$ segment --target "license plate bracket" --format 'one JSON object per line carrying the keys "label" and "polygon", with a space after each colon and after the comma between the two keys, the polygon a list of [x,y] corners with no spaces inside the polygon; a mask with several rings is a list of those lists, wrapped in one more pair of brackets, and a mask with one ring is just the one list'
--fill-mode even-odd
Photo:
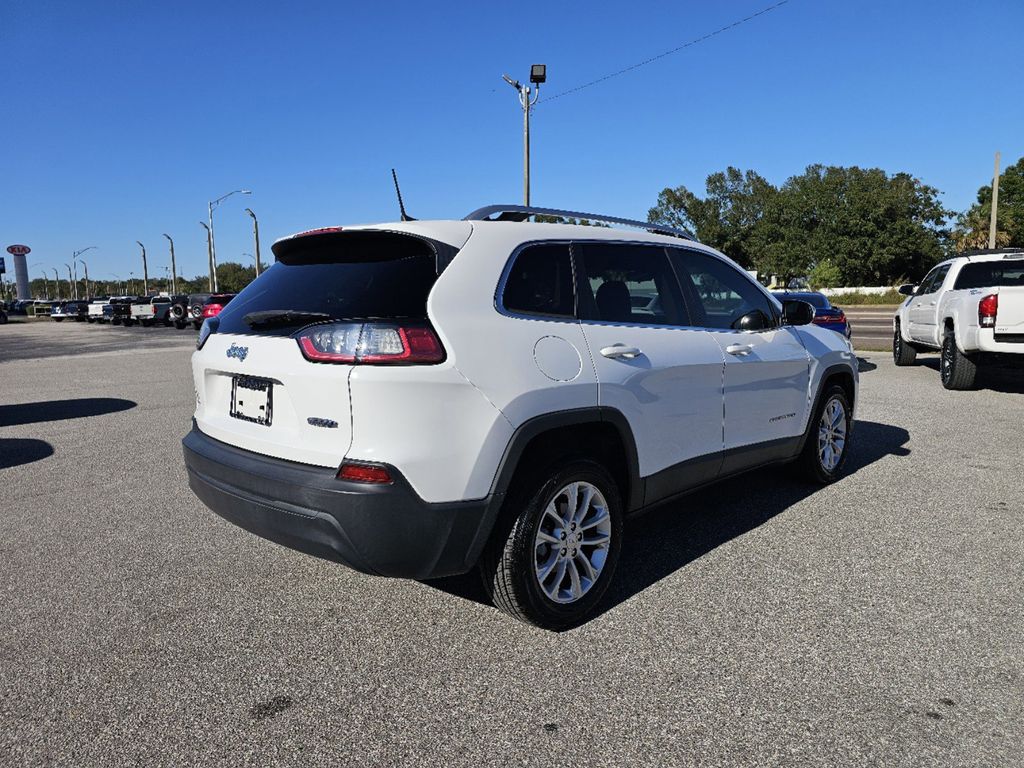
{"label": "license plate bracket", "polygon": [[272,421],[273,391],[273,381],[256,377],[240,375],[234,375],[232,379],[230,416],[238,419],[265,426],[270,426]]}

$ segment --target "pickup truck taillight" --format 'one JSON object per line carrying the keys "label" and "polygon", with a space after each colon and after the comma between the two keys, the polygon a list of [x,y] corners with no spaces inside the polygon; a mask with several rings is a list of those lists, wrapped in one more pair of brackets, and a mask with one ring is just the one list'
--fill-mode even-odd
{"label": "pickup truck taillight", "polygon": [[445,358],[445,351],[434,330],[425,324],[398,324],[371,322],[367,323],[330,323],[311,326],[298,333],[296,339],[305,358],[313,362],[351,364],[428,364],[442,362]]}
{"label": "pickup truck taillight", "polygon": [[979,325],[984,328],[995,327],[998,307],[998,294],[991,294],[984,297],[980,300],[978,309]]}

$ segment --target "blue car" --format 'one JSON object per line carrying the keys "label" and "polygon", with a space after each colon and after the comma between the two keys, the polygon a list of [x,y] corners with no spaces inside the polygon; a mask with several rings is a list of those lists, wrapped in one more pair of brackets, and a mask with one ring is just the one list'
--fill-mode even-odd
{"label": "blue car", "polygon": [[772,294],[780,300],[796,300],[810,303],[815,309],[814,324],[836,331],[849,339],[852,333],[850,326],[842,309],[832,306],[826,296],[820,292],[802,291],[798,292],[790,291],[777,291]]}

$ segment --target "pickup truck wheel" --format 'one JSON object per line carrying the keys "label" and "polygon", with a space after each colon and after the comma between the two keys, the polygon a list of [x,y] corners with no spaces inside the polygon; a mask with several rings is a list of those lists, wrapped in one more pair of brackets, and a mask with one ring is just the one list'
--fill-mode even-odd
{"label": "pickup truck wheel", "polygon": [[909,366],[916,363],[917,350],[905,342],[902,338],[899,322],[895,326],[893,344],[893,357],[896,366]]}
{"label": "pickup truck wheel", "polygon": [[974,388],[977,375],[977,365],[975,361],[960,351],[956,343],[954,333],[947,333],[944,337],[940,360],[940,375],[943,386],[950,390],[968,390]]}
{"label": "pickup truck wheel", "polygon": [[611,581],[621,548],[623,513],[617,486],[606,470],[592,461],[576,460],[555,467],[510,493],[506,508],[514,517],[507,537],[496,536],[482,558],[481,567],[485,588],[498,608],[518,619],[547,629],[562,630],[579,624],[591,614]]}
{"label": "pickup truck wheel", "polygon": [[844,389],[836,384],[824,390],[811,422],[810,430],[803,451],[796,461],[797,468],[804,478],[818,484],[829,484],[840,476],[846,461],[852,424],[852,411]]}

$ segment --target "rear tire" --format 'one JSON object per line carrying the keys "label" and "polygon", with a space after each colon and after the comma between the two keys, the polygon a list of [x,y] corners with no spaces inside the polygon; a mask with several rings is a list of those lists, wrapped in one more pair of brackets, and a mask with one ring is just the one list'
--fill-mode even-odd
{"label": "rear tire", "polygon": [[841,476],[848,455],[849,441],[852,425],[852,410],[844,389],[837,385],[832,385],[823,392],[811,421],[806,443],[795,463],[796,468],[805,479],[817,484],[825,485],[833,482]]}
{"label": "rear tire", "polygon": [[181,330],[185,328],[186,326],[186,322],[182,321],[178,321],[174,323],[174,325],[176,329]]}
{"label": "rear tire", "polygon": [[917,350],[902,339],[901,330],[898,321],[895,326],[893,344],[893,355],[895,366],[910,366],[916,363]]}
{"label": "rear tire", "polygon": [[497,608],[522,621],[553,630],[562,630],[580,624],[591,615],[610,584],[620,554],[624,515],[618,487],[603,466],[588,460],[574,460],[553,466],[545,472],[525,477],[518,492],[510,492],[503,513],[504,526],[498,527],[481,560],[480,568],[485,588]]}
{"label": "rear tire", "polygon": [[940,361],[940,376],[943,386],[949,390],[969,390],[974,388],[977,377],[977,365],[975,360],[961,352],[956,343],[955,336],[952,332],[947,332],[943,340]]}

